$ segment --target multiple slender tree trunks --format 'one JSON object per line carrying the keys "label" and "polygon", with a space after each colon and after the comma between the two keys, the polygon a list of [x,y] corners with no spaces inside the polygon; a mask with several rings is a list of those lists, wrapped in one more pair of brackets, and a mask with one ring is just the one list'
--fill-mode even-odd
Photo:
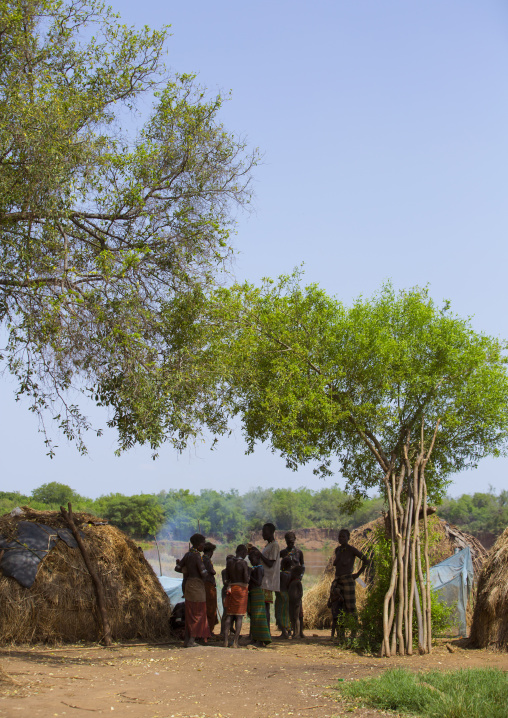
{"label": "multiple slender tree trunks", "polygon": [[[429,537],[427,506],[427,487],[425,477],[425,468],[432,452],[440,422],[437,422],[429,447],[425,450],[423,420],[418,451],[411,445],[409,431],[405,439],[403,454],[396,467],[397,456],[393,456],[389,465],[385,467],[384,484],[387,497],[392,553],[392,566],[390,580],[383,604],[383,639],[380,654],[389,657],[393,655],[413,655],[413,621],[415,616],[418,632],[418,649],[420,653],[430,653],[432,644],[430,566],[428,547]],[[422,532],[421,519],[423,524],[423,537]]]}
{"label": "multiple slender tree trunks", "polygon": [[62,515],[65,519],[77,543],[88,571],[91,577],[93,584],[102,625],[103,640],[106,646],[110,646],[112,642],[111,631],[106,605],[103,587],[100,578],[91,562],[88,551],[74,522],[71,503],[68,503],[68,512],[62,505],[60,508]]}

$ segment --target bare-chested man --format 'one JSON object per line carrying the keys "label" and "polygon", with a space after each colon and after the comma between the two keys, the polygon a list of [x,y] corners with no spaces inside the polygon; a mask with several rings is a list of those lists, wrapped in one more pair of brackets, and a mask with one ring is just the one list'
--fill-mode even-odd
{"label": "bare-chested man", "polygon": [[[335,559],[333,563],[335,567],[335,579],[332,585],[333,589],[338,591],[342,594],[343,604],[343,612],[348,614],[357,615],[356,606],[355,581],[364,571],[370,563],[369,558],[353,546],[348,543],[350,536],[349,530],[345,529],[340,529],[338,536],[339,545],[335,551]],[[357,573],[353,573],[354,565],[356,557],[362,561],[362,565]],[[339,637],[343,638],[342,632],[339,632]]]}
{"label": "bare-chested man", "polygon": [[224,629],[224,646],[228,647],[230,629],[233,618],[235,619],[235,634],[233,644],[233,648],[238,648],[238,644],[242,626],[243,618],[247,611],[249,578],[250,576],[250,570],[245,559],[247,555],[247,547],[242,544],[237,547],[235,556],[230,558],[227,562],[226,567],[226,574],[228,585],[228,592],[226,597],[225,608],[227,612]]}
{"label": "bare-chested man", "polygon": [[206,639],[211,635],[208,624],[206,608],[206,594],[204,581],[208,574],[203,564],[201,553],[205,547],[206,538],[200,534],[195,534],[190,538],[191,548],[181,560],[177,560],[175,570],[184,574],[183,589],[185,600],[185,632],[184,647],[192,647],[196,645],[195,638],[201,638]]}

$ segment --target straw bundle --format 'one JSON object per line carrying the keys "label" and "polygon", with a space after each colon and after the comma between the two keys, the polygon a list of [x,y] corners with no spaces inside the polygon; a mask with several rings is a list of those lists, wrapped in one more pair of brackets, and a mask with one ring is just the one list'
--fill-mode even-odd
{"label": "straw bundle", "polygon": [[[24,588],[13,578],[0,575],[0,643],[11,642],[15,643],[97,641],[101,639],[96,600],[91,579],[78,548],[71,549],[60,539],[39,567],[35,581],[30,589]],[[103,586],[113,640],[135,639],[153,640],[170,637],[169,621],[170,604],[154,572],[135,543],[115,527],[107,525],[92,525],[99,520],[91,515],[76,513],[74,518]],[[8,539],[16,536],[16,524],[19,520],[43,523],[54,528],[64,528],[66,524],[62,516],[55,512],[40,512],[23,506],[23,513],[20,517],[0,516],[0,534]]]}
{"label": "straw bundle", "polygon": [[470,640],[471,645],[478,648],[492,647],[501,650],[508,650],[508,527],[495,543],[485,564],[478,583],[477,598],[473,618]]}

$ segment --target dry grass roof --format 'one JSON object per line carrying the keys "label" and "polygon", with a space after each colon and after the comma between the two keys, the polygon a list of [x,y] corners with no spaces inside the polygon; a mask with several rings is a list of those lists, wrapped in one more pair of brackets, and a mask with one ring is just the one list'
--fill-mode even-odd
{"label": "dry grass roof", "polygon": [[[39,567],[35,581],[31,588],[24,588],[13,578],[0,575],[0,643],[16,643],[97,641],[101,639],[96,601],[92,581],[78,548],[71,548],[60,539]],[[163,640],[170,637],[169,621],[170,607],[168,599],[153,570],[133,541],[117,528],[109,525],[95,525],[100,519],[85,513],[75,513],[74,518],[75,524],[82,533],[84,542],[103,585],[113,640],[139,639],[148,640]],[[9,514],[0,517],[0,534],[9,539],[16,535],[17,521],[32,521],[56,528],[67,528],[65,520],[58,512],[38,511],[23,506],[23,515],[13,517]]]}
{"label": "dry grass roof", "polygon": [[508,527],[493,546],[485,563],[478,583],[477,596],[471,631],[470,642],[473,647],[482,648],[491,647],[501,650],[508,650]]}

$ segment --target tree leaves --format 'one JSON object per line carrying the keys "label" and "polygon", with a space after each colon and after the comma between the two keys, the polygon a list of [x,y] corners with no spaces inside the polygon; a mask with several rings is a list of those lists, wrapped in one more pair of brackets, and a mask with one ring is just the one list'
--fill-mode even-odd
{"label": "tree leaves", "polygon": [[[233,207],[250,202],[250,175],[258,154],[247,152],[245,143],[226,131],[218,120],[222,97],[207,98],[205,90],[196,86],[192,75],[168,76],[162,60],[167,29],[136,31],[121,24],[116,15],[96,0],[72,0],[65,5],[53,0],[5,0],[0,9],[0,305],[8,338],[5,360],[8,370],[18,378],[18,394],[30,397],[32,409],[42,418],[49,409],[65,431],[84,452],[83,433],[89,425],[77,406],[68,401],[70,388],[89,393],[113,410],[110,425],[126,428],[122,448],[135,439],[156,444],[147,425],[135,436],[127,427],[126,404],[133,421],[143,422],[144,408],[155,393],[182,387],[184,368],[193,364],[192,352],[182,348],[171,364],[179,367],[175,384],[166,379],[160,387],[161,348],[168,339],[167,319],[175,298],[188,297],[188,302],[211,286],[229,258]],[[135,132],[123,127],[125,114],[144,96],[154,103],[146,123]],[[187,406],[185,421],[167,422],[165,437],[175,434],[177,444],[196,431],[200,421],[192,416],[193,407]],[[177,404],[187,400],[178,389]],[[178,325],[178,317],[170,317],[170,326]]]}

